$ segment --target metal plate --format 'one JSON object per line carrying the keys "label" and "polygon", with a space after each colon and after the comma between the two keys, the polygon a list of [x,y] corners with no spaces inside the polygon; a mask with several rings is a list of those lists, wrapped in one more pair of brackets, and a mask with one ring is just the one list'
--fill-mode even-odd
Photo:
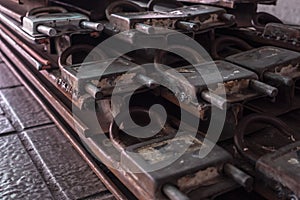
{"label": "metal plate", "polygon": [[110,18],[110,22],[118,27],[122,31],[130,30],[135,28],[135,24],[140,23],[156,27],[161,27],[174,29],[175,24],[177,20],[189,21],[197,23],[198,22],[203,26],[207,28],[206,24],[221,25],[227,24],[218,18],[227,12],[224,9],[216,7],[207,6],[201,5],[192,6],[184,7],[172,10],[168,10],[168,12],[148,12],[128,13],[124,13],[112,14]]}
{"label": "metal plate", "polygon": [[[167,183],[179,186],[181,185],[180,180],[185,181],[181,178],[191,175],[192,178],[194,174],[207,170],[210,166],[212,171],[215,172],[214,176],[219,177],[218,171],[222,165],[230,160],[231,156],[224,150],[217,146],[204,158],[200,159],[199,156],[199,150],[203,144],[200,138],[196,138],[186,133],[184,133],[179,136],[174,138],[168,137],[170,138],[165,137],[149,141],[128,147],[121,155],[121,163],[124,168],[130,170],[134,169],[135,171],[141,173],[134,173],[134,177],[139,180],[139,183],[149,194],[158,199],[163,197],[160,190],[163,185]],[[179,159],[178,159],[170,165],[161,169],[154,171],[146,171],[163,163],[173,159],[179,149],[181,144],[191,144]],[[125,152],[133,152],[136,154],[128,154]]]}
{"label": "metal plate", "polygon": [[266,25],[263,34],[263,36],[269,38],[267,37],[276,38],[277,40],[294,41],[299,41],[300,39],[300,26],[293,25],[289,25],[276,23],[270,23]]}
{"label": "metal plate", "polygon": [[[256,74],[248,70],[235,65],[228,62],[222,61],[216,61],[198,65],[194,67],[182,67],[174,69],[184,77],[179,78],[177,73],[174,73],[174,70],[168,70],[164,72],[166,76],[165,80],[170,80],[170,88],[177,86],[180,92],[184,92],[188,96],[201,95],[202,91],[209,89],[207,88],[218,91],[219,84],[228,83],[238,81],[245,81],[243,88],[239,86],[237,91],[229,90],[227,86],[221,91],[225,91],[234,98],[227,100],[232,101],[241,101],[248,97],[257,96],[257,92],[253,91],[248,91],[247,94],[242,91],[248,88],[249,80],[257,80],[258,78]],[[235,93],[243,94],[243,95],[236,96],[232,95]],[[220,83],[220,78],[222,79]]]}
{"label": "metal plate", "polygon": [[260,76],[262,76],[264,72],[268,71],[275,72],[275,68],[278,67],[282,67],[290,65],[295,65],[299,63],[300,63],[300,53],[276,47],[268,46],[264,46],[266,47],[262,47],[248,51],[243,52],[238,54],[227,57],[226,60],[228,61],[244,67],[255,72]]}
{"label": "metal plate", "polygon": [[268,0],[269,1],[263,0],[178,0],[182,2],[194,3],[198,3],[212,5],[221,6],[223,7],[234,8],[236,4],[241,3],[255,3],[270,4],[274,4],[278,1],[276,0],[272,0],[274,1]]}
{"label": "metal plate", "polygon": [[299,183],[300,177],[300,141],[291,144],[286,146],[280,149],[273,153],[268,154],[262,157],[257,161],[256,168],[265,175],[270,178],[278,182],[292,191],[300,198],[300,187]]}
{"label": "metal plate", "polygon": [[65,27],[67,26],[80,27],[80,23],[83,21],[89,21],[88,17],[79,13],[54,13],[56,14],[52,14],[37,16],[27,16],[23,18],[23,28],[28,34],[33,35],[40,35],[40,34],[37,30],[37,26],[42,25],[55,28],[64,26]]}
{"label": "metal plate", "polygon": [[[114,86],[113,83],[117,78],[123,74],[125,74],[129,71],[136,67],[137,65],[129,61],[122,59],[114,60],[109,60],[84,64],[80,65],[66,66],[61,70],[61,75],[63,80],[67,82],[72,88],[73,92],[78,92],[79,94],[85,93],[85,87],[87,83],[92,83],[99,86],[99,88],[103,89],[106,87],[110,87]],[[107,81],[107,85],[99,83],[104,79],[108,79]],[[127,80],[129,81],[132,79],[130,78]],[[110,81],[113,84],[109,84]]]}

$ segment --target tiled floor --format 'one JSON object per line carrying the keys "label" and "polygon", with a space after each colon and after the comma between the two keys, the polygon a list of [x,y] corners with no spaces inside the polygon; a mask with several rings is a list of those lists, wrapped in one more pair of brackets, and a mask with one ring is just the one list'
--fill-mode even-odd
{"label": "tiled floor", "polygon": [[68,141],[53,123],[47,114],[24,86],[23,87],[5,64],[0,59],[0,163],[0,199],[23,199],[90,199],[114,199],[113,195],[108,191],[91,169],[77,153]]}

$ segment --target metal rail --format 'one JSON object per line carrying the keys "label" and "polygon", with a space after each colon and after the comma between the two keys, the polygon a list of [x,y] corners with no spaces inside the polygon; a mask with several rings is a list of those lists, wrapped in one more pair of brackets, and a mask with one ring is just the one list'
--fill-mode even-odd
{"label": "metal rail", "polygon": [[[69,113],[63,106],[56,97],[52,95],[50,91],[48,91],[38,79],[38,78],[29,71],[24,63],[15,54],[15,52],[11,51],[1,39],[0,43],[1,51],[0,58],[7,64],[15,75],[20,81],[24,85],[43,108],[49,116],[70,142],[77,151],[87,163],[103,183],[112,193],[116,198],[122,200],[127,200],[126,196],[122,193],[111,179],[107,175],[104,170],[100,168],[92,158],[71,133],[66,124],[70,124],[62,121],[62,117],[57,115],[58,114],[53,109],[54,106],[56,111],[60,110],[65,113]],[[9,60],[14,60],[14,65],[13,63]],[[50,102],[46,99],[51,99],[52,101]],[[34,84],[37,87],[32,88]],[[9,59],[5,57],[9,55]],[[18,70],[16,67],[17,64]],[[19,72],[22,71],[22,74]],[[39,91],[39,94],[36,92]],[[2,55],[5,54],[6,56]],[[24,75],[26,78],[25,80]]]}

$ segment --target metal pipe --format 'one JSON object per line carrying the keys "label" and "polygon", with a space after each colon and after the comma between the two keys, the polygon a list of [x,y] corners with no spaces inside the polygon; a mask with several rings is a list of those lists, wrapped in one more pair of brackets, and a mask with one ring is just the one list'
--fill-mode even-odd
{"label": "metal pipe", "polygon": [[199,31],[200,27],[200,25],[192,22],[181,21],[177,21],[176,23],[176,27],[183,30],[192,31]]}
{"label": "metal pipe", "polygon": [[255,80],[251,80],[249,84],[250,88],[254,89],[256,91],[264,94],[269,96],[270,97],[274,98],[275,97],[278,95],[278,89],[274,87],[259,81]]}
{"label": "metal pipe", "polygon": [[140,32],[147,34],[154,34],[155,32],[155,31],[154,27],[144,24],[140,23],[136,23],[138,24],[135,24],[135,29],[139,31]]}
{"label": "metal pipe", "polygon": [[37,30],[38,32],[46,35],[52,37],[58,34],[57,33],[57,32],[54,28],[42,25],[38,25],[40,26],[37,26]]}
{"label": "metal pipe", "polygon": [[103,32],[104,26],[104,25],[100,23],[93,22],[87,21],[82,21],[80,24],[81,27],[86,29],[90,29],[101,32],[102,30]]}
{"label": "metal pipe", "polygon": [[0,12],[19,22],[20,24],[22,21],[22,16],[23,18],[22,14],[18,13],[15,12],[10,9],[5,7],[5,6],[0,4]]}
{"label": "metal pipe", "polygon": [[100,99],[104,96],[103,95],[100,89],[94,85],[92,84],[86,84],[85,87],[85,91],[89,94],[95,99]]}
{"label": "metal pipe", "polygon": [[19,23],[13,20],[9,17],[5,15],[0,12],[0,21],[1,21],[0,25],[4,24],[5,25],[11,30],[14,31],[14,34],[20,36],[26,40],[27,41],[31,43],[39,42],[41,40],[46,39],[46,36],[33,37],[25,32],[21,27]]}
{"label": "metal pipe", "polygon": [[207,90],[201,92],[201,96],[204,100],[209,102],[213,105],[222,110],[224,110],[225,109],[227,104],[227,100],[226,99],[211,92]]}
{"label": "metal pipe", "polygon": [[13,40],[27,52],[35,59],[43,65],[41,68],[42,69],[46,69],[51,68],[53,67],[50,62],[50,61],[42,57],[31,48],[24,42],[19,39],[13,34],[4,27],[5,26],[0,25],[0,29]]}
{"label": "metal pipe", "polygon": [[[19,53],[33,66],[38,70],[42,70],[43,69],[43,65],[35,59],[29,54],[21,47],[11,38],[0,29],[0,36],[3,38],[0,38],[4,40],[8,43]],[[3,49],[5,48],[1,47],[1,50],[4,51]],[[2,42],[1,39],[0,41]]]}
{"label": "metal pipe", "polygon": [[235,17],[234,15],[226,13],[225,13],[221,15],[220,18],[222,20],[230,22],[234,22],[236,18]]}
{"label": "metal pipe", "polygon": [[236,182],[242,186],[249,192],[253,189],[253,187],[254,179],[250,176],[239,169],[233,165],[228,163],[224,165],[224,170],[225,174],[231,178]]}
{"label": "metal pipe", "polygon": [[167,184],[165,185],[164,185],[162,189],[165,195],[171,200],[189,200],[189,198],[179,190],[179,189],[172,185],[168,184]]}

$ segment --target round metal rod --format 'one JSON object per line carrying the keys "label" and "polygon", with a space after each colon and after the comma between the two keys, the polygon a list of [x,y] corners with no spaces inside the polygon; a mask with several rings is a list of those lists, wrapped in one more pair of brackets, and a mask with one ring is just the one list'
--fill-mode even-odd
{"label": "round metal rod", "polygon": [[86,29],[91,29],[97,31],[103,31],[104,27],[103,24],[94,22],[87,21],[83,21],[83,23],[82,21],[80,25],[82,25],[80,26]]}
{"label": "round metal rod", "polygon": [[239,169],[233,165],[228,163],[224,165],[224,170],[225,174],[231,178],[236,182],[242,186],[249,192],[250,192],[253,188],[254,179],[250,176]]}
{"label": "round metal rod", "polygon": [[276,97],[278,93],[278,89],[274,87],[259,81],[255,80],[251,80],[250,83],[250,88],[254,89],[255,91],[260,92],[273,98],[274,97]]}
{"label": "round metal rod", "polygon": [[189,200],[189,198],[184,194],[176,187],[172,185],[168,184],[167,184],[163,186],[163,191],[166,196],[171,200]]}
{"label": "round metal rod", "polygon": [[202,92],[201,91],[201,96],[205,101],[209,102],[213,105],[222,110],[224,110],[226,108],[227,102],[226,98],[224,98],[213,93],[207,90]]}
{"label": "round metal rod", "polygon": [[57,33],[57,32],[54,28],[42,25],[38,25],[40,26],[37,26],[37,30],[38,32],[46,35],[52,37],[56,35]]}

